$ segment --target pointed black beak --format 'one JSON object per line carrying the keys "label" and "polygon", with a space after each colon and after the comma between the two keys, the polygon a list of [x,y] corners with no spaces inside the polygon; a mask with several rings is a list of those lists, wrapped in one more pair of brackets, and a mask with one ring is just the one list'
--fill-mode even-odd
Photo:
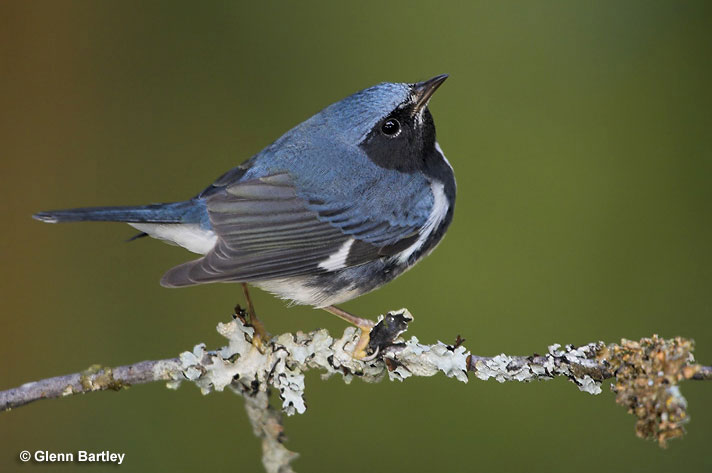
{"label": "pointed black beak", "polygon": [[416,83],[411,86],[413,93],[415,105],[414,106],[414,114],[419,113],[427,104],[431,97],[441,84],[449,77],[448,74],[442,74],[422,82]]}

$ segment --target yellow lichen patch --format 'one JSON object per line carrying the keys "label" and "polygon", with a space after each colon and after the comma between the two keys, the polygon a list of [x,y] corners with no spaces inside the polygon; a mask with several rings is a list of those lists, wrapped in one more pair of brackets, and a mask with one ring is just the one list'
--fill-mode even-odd
{"label": "yellow lichen patch", "polygon": [[693,341],[678,337],[666,340],[655,335],[651,338],[644,338],[639,341],[622,340],[620,345],[612,344],[602,349],[598,356],[599,360],[608,362],[611,373],[616,377],[611,389],[616,393],[616,402],[625,407],[638,418],[636,425],[636,434],[642,438],[656,439],[661,447],[666,447],[668,440],[682,436],[684,432],[683,426],[689,419],[686,412],[687,404],[676,385],[680,381],[691,378],[700,370],[699,365],[695,365],[692,354]]}
{"label": "yellow lichen patch", "polygon": [[81,372],[80,383],[84,391],[93,391],[93,377],[102,370],[102,366],[99,364],[94,364],[89,367],[85,370]]}
{"label": "yellow lichen patch", "polygon": [[93,365],[83,372],[80,377],[80,383],[84,391],[111,390],[117,391],[121,389],[130,387],[130,384],[124,381],[114,379],[112,368],[102,368],[101,365]]}

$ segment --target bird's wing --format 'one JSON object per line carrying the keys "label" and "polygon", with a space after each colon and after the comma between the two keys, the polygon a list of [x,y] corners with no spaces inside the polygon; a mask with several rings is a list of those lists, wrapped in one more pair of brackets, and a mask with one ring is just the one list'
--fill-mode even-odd
{"label": "bird's wing", "polygon": [[[218,237],[215,247],[202,258],[178,266],[168,271],[162,279],[162,285],[173,287],[220,281],[258,281],[292,276],[318,274],[361,264],[379,258],[392,255],[411,245],[417,239],[419,230],[427,219],[427,212],[422,219],[414,218],[406,207],[400,216],[397,209],[386,215],[373,214],[368,201],[356,196],[349,202],[330,202],[322,200],[310,200],[299,194],[289,174],[281,173],[230,184],[206,198],[211,224]],[[420,196],[411,196],[417,200]]]}

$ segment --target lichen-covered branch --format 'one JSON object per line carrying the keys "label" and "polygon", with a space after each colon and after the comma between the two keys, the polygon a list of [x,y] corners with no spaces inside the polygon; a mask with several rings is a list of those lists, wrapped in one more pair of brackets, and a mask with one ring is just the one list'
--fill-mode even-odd
{"label": "lichen-covered branch", "polygon": [[408,311],[403,309],[383,316],[371,333],[369,351],[373,354],[366,360],[358,360],[351,355],[359,336],[356,328],[347,328],[340,338],[334,338],[325,330],[276,336],[258,348],[252,343],[255,330],[240,318],[218,325],[218,332],[228,340],[227,346],[209,352],[203,343],[176,359],[143,362],[113,369],[95,366],[84,372],[30,383],[0,393],[0,410],[7,410],[37,400],[108,389],[118,390],[136,384],[154,381],[168,381],[169,387],[176,388],[185,380],[195,383],[205,394],[227,388],[245,398],[248,415],[256,435],[262,439],[264,465],[268,472],[291,472],[290,462],[297,456],[285,448],[280,412],[269,405],[269,393],[272,389],[278,394],[281,410],[288,415],[306,412],[304,372],[315,369],[321,371],[324,378],[339,374],[347,383],[356,377],[368,383],[386,379],[402,381],[412,376],[430,376],[440,373],[466,383],[470,372],[481,380],[494,379],[500,382],[544,380],[562,376],[570,380],[582,391],[598,395],[604,380],[615,377],[612,387],[619,402],[638,418],[636,431],[639,436],[656,439],[663,447],[669,439],[683,435],[683,425],[687,420],[686,403],[676,385],[685,379],[712,380],[712,368],[695,364],[692,355],[693,342],[679,338],[667,340],[654,336],[637,342],[624,340],[619,344],[591,343],[580,347],[551,345],[544,354],[525,356],[500,355],[489,357],[473,355],[463,345],[459,335],[455,343],[421,344],[415,336],[407,340],[402,337],[412,319]]}
{"label": "lichen-covered branch", "polygon": [[290,465],[293,460],[297,458],[298,454],[289,450],[283,445],[286,439],[280,411],[273,408],[269,403],[269,392],[257,390],[253,392],[245,393],[245,408],[255,435],[262,440],[262,461],[267,473],[295,473]]}
{"label": "lichen-covered branch", "polygon": [[712,379],[712,368],[694,363],[692,341],[678,337],[668,340],[655,336],[638,341],[622,340],[620,344],[594,343],[579,347],[568,345],[562,350],[559,344],[550,346],[547,354],[524,357],[513,357],[502,354],[495,357],[470,356],[468,368],[482,379],[494,378],[501,382],[509,380],[527,381],[535,379],[549,379],[558,375],[567,377],[583,391],[597,394],[601,392],[601,382],[610,378],[616,378],[611,387],[616,394],[616,402],[627,408],[629,412],[637,417],[636,434],[642,438],[656,439],[661,446],[665,447],[668,440],[684,435],[683,425],[689,420],[686,412],[687,404],[677,385],[681,381],[689,379],[702,380]]}

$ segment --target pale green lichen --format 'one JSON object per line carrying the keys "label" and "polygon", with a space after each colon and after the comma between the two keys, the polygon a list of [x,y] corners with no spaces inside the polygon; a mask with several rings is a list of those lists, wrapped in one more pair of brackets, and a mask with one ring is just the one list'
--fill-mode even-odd
{"label": "pale green lichen", "polygon": [[501,383],[508,381],[527,382],[537,380],[547,380],[557,376],[564,376],[571,380],[580,390],[594,395],[600,393],[603,376],[599,375],[596,379],[590,376],[589,371],[596,370],[597,364],[595,357],[603,344],[599,342],[576,347],[572,345],[567,345],[562,349],[560,344],[549,345],[547,354],[529,357],[513,356],[502,354],[489,358],[482,358],[475,361],[473,370],[478,378],[484,380],[492,378]]}
{"label": "pale green lichen", "polygon": [[[388,315],[377,338],[375,359],[367,361],[354,358],[353,352],[359,337],[359,331],[352,327],[346,329],[340,338],[331,337],[324,329],[309,333],[283,334],[265,343],[261,351],[252,344],[254,330],[239,318],[218,326],[218,332],[228,340],[228,345],[216,351],[207,351],[204,344],[195,345],[194,350],[180,354],[181,376],[199,386],[204,394],[229,388],[239,394],[250,397],[276,389],[282,402],[281,409],[289,415],[306,412],[304,372],[310,369],[322,370],[324,379],[339,374],[347,383],[356,377],[366,382],[377,382],[385,378],[401,381],[412,376],[431,376],[440,373],[466,383],[468,370],[483,380],[493,378],[500,382],[544,380],[563,375],[576,384],[580,390],[592,394],[600,394],[603,380],[613,377],[617,378],[612,388],[617,395],[617,401],[638,417],[636,431],[640,437],[655,438],[663,447],[669,439],[683,435],[683,424],[687,421],[686,404],[676,385],[680,380],[693,378],[699,370],[692,360],[692,342],[681,338],[664,340],[656,336],[636,342],[624,340],[620,345],[605,345],[599,342],[576,347],[572,345],[551,345],[545,355],[519,356],[499,355],[492,357],[474,357],[457,341],[453,347],[440,342],[432,345],[422,345],[415,336],[406,341],[399,337],[413,318],[405,309]],[[107,370],[81,379],[90,389],[98,383],[112,383],[111,370]],[[180,381],[174,374],[168,386],[175,387]]]}
{"label": "pale green lichen", "polygon": [[[441,343],[430,346],[420,344],[415,337],[405,342],[399,339],[388,341],[399,348],[381,353],[383,360],[364,361],[354,358],[353,351],[359,336],[359,331],[352,327],[347,328],[341,338],[333,338],[324,330],[308,333],[284,334],[269,341],[261,352],[252,343],[254,330],[238,318],[230,322],[218,325],[218,332],[228,340],[228,345],[214,352],[207,352],[204,344],[196,345],[192,352],[184,352],[179,356],[183,377],[196,383],[205,395],[213,390],[221,391],[228,387],[241,395],[255,391],[264,392],[271,387],[277,390],[282,401],[282,410],[289,415],[306,412],[304,372],[310,369],[323,370],[323,378],[338,374],[348,383],[355,377],[367,382],[378,382],[388,375],[391,380],[401,380],[411,376],[431,376],[439,372],[467,383],[467,353],[463,347],[454,348]],[[412,316],[405,310],[390,314],[410,322]]]}

